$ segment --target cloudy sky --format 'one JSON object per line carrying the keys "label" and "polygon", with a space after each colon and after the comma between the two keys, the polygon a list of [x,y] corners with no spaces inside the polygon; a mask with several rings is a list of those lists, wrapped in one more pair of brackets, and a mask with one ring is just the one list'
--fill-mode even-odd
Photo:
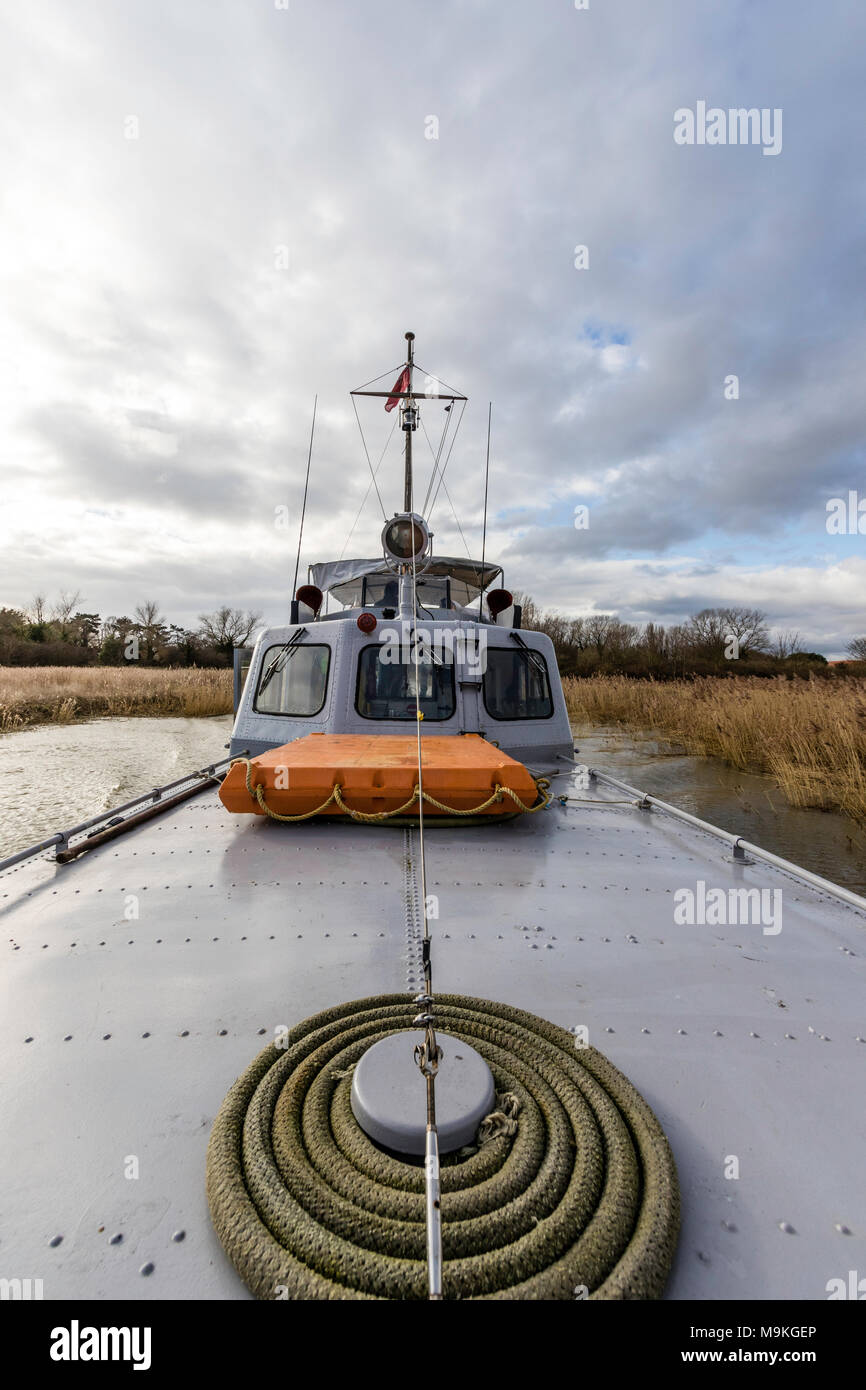
{"label": "cloudy sky", "polygon": [[[571,0],[364,0],[92,0],[7,3],[0,38],[0,342],[0,445],[4,470],[0,604],[25,606],[36,591],[81,590],[81,608],[118,615],[153,597],[171,620],[190,624],[223,601],[286,618],[313,400],[318,392],[318,416],[302,563],[340,556],[370,480],[348,390],[400,364],[405,329],[415,330],[418,362],[471,397],[445,480],[470,549],[480,551],[487,400],[494,402],[488,556],[502,560],[508,583],[565,612],[615,611],[628,621],[676,621],[705,605],[748,602],[831,657],[866,626],[866,535],[829,535],[826,503],[855,491],[866,507],[866,255],[866,10],[854,1],[594,0],[580,11]],[[766,156],[760,144],[676,144],[674,112],[698,106],[781,110],[782,151]],[[382,515],[371,493],[345,554],[376,554]],[[388,513],[403,506],[397,434],[383,460],[379,483]],[[375,400],[360,407],[374,464],[394,422]],[[439,552],[465,553],[444,491],[432,518]],[[434,445],[441,429],[441,406],[422,412]],[[419,432],[419,473],[425,488],[432,454]],[[587,528],[573,525],[579,505],[589,507]],[[738,377],[739,398],[726,399],[728,377]]]}

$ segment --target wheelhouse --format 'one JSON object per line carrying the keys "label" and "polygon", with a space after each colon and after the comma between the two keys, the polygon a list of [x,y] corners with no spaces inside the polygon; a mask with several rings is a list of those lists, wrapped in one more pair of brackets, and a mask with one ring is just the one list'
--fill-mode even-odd
{"label": "wheelhouse", "polygon": [[249,659],[248,673],[237,698],[231,752],[255,755],[310,733],[403,733],[416,722],[416,692],[426,735],[479,733],[511,755],[545,763],[572,756],[573,744],[552,642],[545,634],[520,629],[521,613],[505,590],[489,587],[502,577],[500,566],[439,558],[415,578],[415,614],[402,603],[399,580],[383,561],[359,560],[313,566],[298,607],[298,621],[263,633],[252,652],[237,652],[238,661]]}

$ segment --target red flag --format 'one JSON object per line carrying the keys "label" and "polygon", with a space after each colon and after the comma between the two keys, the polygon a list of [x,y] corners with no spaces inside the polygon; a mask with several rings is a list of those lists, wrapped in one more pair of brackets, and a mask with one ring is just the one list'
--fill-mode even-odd
{"label": "red flag", "polygon": [[[403,370],[393,388],[394,393],[406,393],[409,388],[410,375],[408,364]],[[389,412],[398,404],[398,395],[394,394],[388,400],[385,406],[385,410]]]}

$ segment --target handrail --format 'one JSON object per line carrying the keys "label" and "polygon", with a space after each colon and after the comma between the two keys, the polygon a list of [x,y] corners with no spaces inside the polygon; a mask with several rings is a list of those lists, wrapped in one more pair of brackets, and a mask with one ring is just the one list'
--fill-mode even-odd
{"label": "handrail", "polygon": [[658,798],[594,768],[587,768],[589,777],[636,797],[640,806],[649,809],[653,807],[695,826],[727,842],[731,847],[734,858],[745,862],[748,855],[793,874],[812,886],[866,913],[866,898],[826,879],[733,833],[722,829]]}
{"label": "handrail", "polygon": [[144,802],[158,803],[164,793],[200,777],[205,785],[219,768],[234,760],[231,756],[219,760],[201,769],[197,769],[169,783],[156,787],[118,806],[112,807],[81,823],[47,838],[0,861],[0,872],[53,846],[66,847],[70,838]]}

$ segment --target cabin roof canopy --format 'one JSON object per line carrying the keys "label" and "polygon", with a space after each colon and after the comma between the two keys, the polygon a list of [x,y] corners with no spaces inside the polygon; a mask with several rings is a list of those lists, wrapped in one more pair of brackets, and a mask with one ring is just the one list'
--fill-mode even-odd
{"label": "cabin roof canopy", "polygon": [[[376,559],[348,559],[321,563],[310,566],[311,582],[346,606],[359,606],[362,601],[362,582],[365,577],[375,575],[394,577],[394,572],[381,557]],[[452,601],[462,605],[467,605],[502,575],[501,566],[465,558],[439,557],[433,558],[423,571],[419,568],[418,577],[419,586],[431,578],[450,578]]]}

